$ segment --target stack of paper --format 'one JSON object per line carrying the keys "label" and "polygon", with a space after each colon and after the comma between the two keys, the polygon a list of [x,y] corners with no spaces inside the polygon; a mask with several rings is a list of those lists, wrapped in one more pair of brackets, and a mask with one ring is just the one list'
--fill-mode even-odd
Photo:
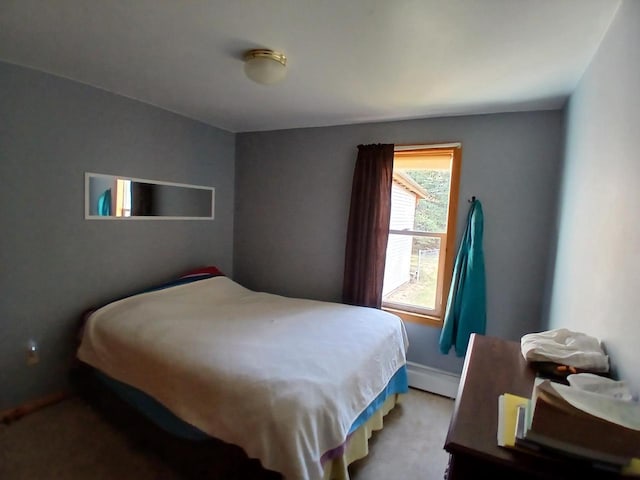
{"label": "stack of paper", "polygon": [[595,393],[544,380],[536,383],[530,399],[508,393],[500,395],[498,403],[498,445],[533,452],[549,452],[590,462],[595,466],[620,471],[640,473],[640,404]]}
{"label": "stack of paper", "polygon": [[509,393],[505,393],[499,396],[498,415],[497,442],[499,446],[508,447],[515,447],[516,431],[518,411],[519,407],[527,407],[530,399]]}

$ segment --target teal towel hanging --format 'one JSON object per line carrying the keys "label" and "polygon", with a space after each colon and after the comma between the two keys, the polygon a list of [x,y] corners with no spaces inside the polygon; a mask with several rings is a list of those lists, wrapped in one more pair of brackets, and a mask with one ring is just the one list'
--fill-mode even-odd
{"label": "teal towel hanging", "polygon": [[103,192],[98,199],[97,211],[99,216],[111,216],[111,189],[108,189]]}
{"label": "teal towel hanging", "polygon": [[454,348],[457,356],[461,357],[465,355],[471,333],[477,333],[484,334],[486,327],[486,289],[485,266],[482,244],[483,234],[483,211],[480,201],[474,197],[468,214],[466,229],[457,253],[439,344],[441,353],[448,354],[451,348]]}

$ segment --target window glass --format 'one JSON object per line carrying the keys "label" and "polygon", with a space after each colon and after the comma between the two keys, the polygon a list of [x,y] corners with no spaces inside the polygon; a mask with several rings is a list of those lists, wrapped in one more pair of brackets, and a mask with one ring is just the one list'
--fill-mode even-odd
{"label": "window glass", "polygon": [[437,318],[442,316],[444,292],[448,288],[446,271],[452,268],[453,255],[446,255],[450,244],[449,220],[452,213],[451,195],[455,161],[459,154],[455,149],[423,149],[413,152],[395,152],[391,205],[390,232],[388,240],[383,288],[383,307],[432,316]]}

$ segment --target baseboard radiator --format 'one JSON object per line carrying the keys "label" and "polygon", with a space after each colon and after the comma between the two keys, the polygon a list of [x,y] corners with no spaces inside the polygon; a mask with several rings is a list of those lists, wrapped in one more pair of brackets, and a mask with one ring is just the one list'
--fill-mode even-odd
{"label": "baseboard radiator", "polygon": [[410,388],[411,387],[447,397],[452,398],[456,397],[460,380],[460,375],[459,375],[412,362],[407,362],[408,378]]}

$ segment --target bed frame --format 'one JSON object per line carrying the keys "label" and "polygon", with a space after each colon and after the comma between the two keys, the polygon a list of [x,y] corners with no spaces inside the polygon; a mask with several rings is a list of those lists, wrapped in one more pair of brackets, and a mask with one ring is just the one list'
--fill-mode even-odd
{"label": "bed frame", "polygon": [[[71,370],[71,383],[74,389],[89,405],[93,406],[105,421],[126,435],[134,448],[159,457],[168,467],[187,479],[262,480],[284,480],[281,473],[265,469],[258,459],[250,458],[241,447],[207,435],[203,432],[185,423],[153,399],[140,391],[125,384],[115,385],[119,383],[76,357]],[[325,472],[326,475],[336,474],[343,478],[346,474],[346,465],[366,455],[356,448],[347,452],[344,445],[334,449],[346,454],[338,459],[332,470]],[[362,425],[361,431],[366,432],[365,449],[372,430],[382,429],[382,416],[395,406],[399,393],[381,393],[380,395],[394,395],[390,406],[380,404],[376,409],[384,411],[378,420],[372,419],[372,424]],[[79,320],[76,350],[80,345],[85,324],[95,309],[84,310]],[[396,388],[401,375],[398,371],[393,379],[396,383],[390,382],[387,389]],[[150,404],[142,397],[146,397],[157,405]],[[403,379],[406,385],[406,366]],[[179,280],[181,284],[191,280]],[[135,391],[127,392],[126,387]],[[344,467],[345,474],[340,473]]]}

